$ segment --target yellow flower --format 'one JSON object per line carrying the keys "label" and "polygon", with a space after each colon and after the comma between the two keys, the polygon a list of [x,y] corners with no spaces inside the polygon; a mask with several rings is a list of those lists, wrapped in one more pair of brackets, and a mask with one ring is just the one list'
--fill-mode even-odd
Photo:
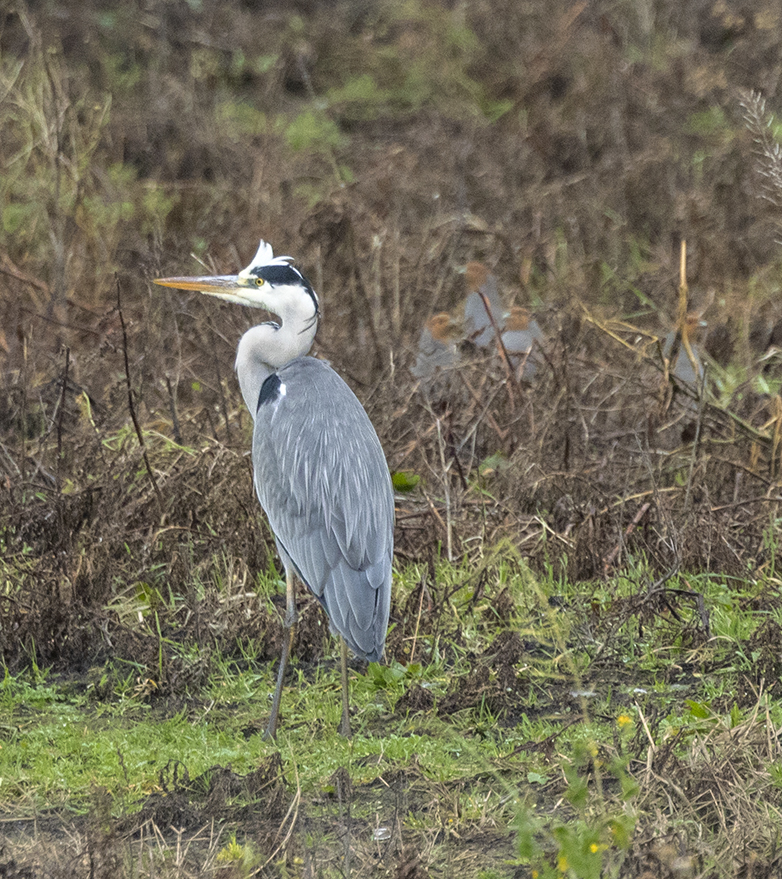
{"label": "yellow flower", "polygon": [[617,719],[617,724],[622,728],[632,723],[632,718],[625,714],[620,714]]}
{"label": "yellow flower", "polygon": [[592,843],[590,846],[590,850],[593,854],[598,852],[600,850],[600,846],[596,843]]}
{"label": "yellow flower", "polygon": [[568,863],[567,859],[565,855],[560,854],[558,858],[557,865],[559,872],[564,874],[568,868]]}

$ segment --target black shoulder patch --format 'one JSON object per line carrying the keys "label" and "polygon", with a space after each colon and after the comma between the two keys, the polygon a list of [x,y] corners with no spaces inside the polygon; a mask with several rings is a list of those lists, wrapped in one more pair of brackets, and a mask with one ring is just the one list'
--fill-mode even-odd
{"label": "black shoulder patch", "polygon": [[272,402],[279,397],[279,391],[281,383],[281,379],[277,373],[273,373],[264,380],[260,392],[256,411],[258,411],[262,405]]}

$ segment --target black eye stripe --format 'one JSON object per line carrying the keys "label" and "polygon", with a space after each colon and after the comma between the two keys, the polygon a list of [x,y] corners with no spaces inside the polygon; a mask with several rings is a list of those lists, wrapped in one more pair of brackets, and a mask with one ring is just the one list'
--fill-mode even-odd
{"label": "black eye stripe", "polygon": [[290,285],[303,287],[311,297],[315,308],[315,314],[319,315],[319,306],[317,297],[311,284],[297,269],[289,265],[267,265],[254,268],[249,273],[257,279],[261,279],[272,285]]}
{"label": "black eye stripe", "polygon": [[252,270],[252,274],[263,279],[268,282],[274,284],[289,284],[298,285],[307,284],[306,280],[298,270],[288,265],[266,265]]}

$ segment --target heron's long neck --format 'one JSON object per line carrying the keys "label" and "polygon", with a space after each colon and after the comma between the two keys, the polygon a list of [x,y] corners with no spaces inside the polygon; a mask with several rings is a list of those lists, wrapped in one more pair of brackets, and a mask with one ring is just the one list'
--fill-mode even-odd
{"label": "heron's long neck", "polygon": [[312,345],[317,327],[317,320],[313,319],[303,325],[301,320],[287,319],[280,325],[269,323],[262,324],[251,328],[241,338],[237,349],[236,370],[242,395],[250,414],[255,418],[261,386],[269,375],[292,360],[307,353]]}

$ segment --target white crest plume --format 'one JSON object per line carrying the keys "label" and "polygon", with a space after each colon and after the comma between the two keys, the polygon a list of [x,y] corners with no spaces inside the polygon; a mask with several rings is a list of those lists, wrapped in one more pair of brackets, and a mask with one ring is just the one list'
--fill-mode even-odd
{"label": "white crest plume", "polygon": [[274,256],[272,246],[263,240],[261,240],[257,251],[251,263],[244,269],[240,272],[240,276],[247,276],[255,269],[265,266],[275,265],[286,266],[293,262],[293,257],[289,256]]}

